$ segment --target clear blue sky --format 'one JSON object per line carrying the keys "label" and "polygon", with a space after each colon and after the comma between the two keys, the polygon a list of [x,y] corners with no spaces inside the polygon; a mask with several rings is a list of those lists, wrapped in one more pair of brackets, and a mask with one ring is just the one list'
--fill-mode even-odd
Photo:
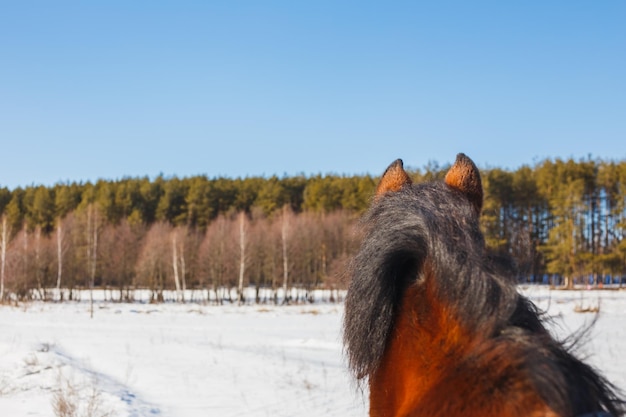
{"label": "clear blue sky", "polygon": [[0,186],[10,187],[142,176],[249,176],[381,173],[392,160],[401,157],[409,167],[421,167],[433,160],[443,164],[453,162],[456,152],[466,152],[481,167],[515,168],[547,158],[592,157],[626,160],[626,1],[415,1],[405,2],[383,1],[46,1],[3,2],[0,8]]}

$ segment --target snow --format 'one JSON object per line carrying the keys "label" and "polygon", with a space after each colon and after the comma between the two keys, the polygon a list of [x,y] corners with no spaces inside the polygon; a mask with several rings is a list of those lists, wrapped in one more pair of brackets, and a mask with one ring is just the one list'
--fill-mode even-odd
{"label": "snow", "polygon": [[[323,304],[300,306],[216,306],[196,304],[121,304],[101,301],[97,303],[94,318],[90,319],[88,303],[34,303],[0,307],[0,408],[2,416],[56,417],[54,405],[59,398],[68,398],[80,405],[79,416],[166,417],[232,416],[367,416],[367,394],[359,391],[347,372],[341,344],[342,304]],[[592,322],[596,314],[575,312],[576,307],[600,307],[599,317],[580,353],[622,389],[626,389],[626,291],[550,291],[544,287],[529,287],[521,289],[554,319],[554,332],[563,338]]]}

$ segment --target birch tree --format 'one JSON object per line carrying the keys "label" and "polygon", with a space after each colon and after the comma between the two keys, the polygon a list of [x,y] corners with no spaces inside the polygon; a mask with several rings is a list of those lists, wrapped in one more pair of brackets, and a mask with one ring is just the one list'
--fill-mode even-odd
{"label": "birch tree", "polygon": [[5,285],[6,257],[8,240],[8,236],[10,232],[6,214],[4,215],[2,217],[2,229],[0,241],[0,303],[2,303],[4,299]]}
{"label": "birch tree", "polygon": [[293,214],[288,205],[283,206],[281,221],[281,245],[282,249],[283,271],[283,303],[289,303],[288,291],[289,271],[289,246],[290,230]]}
{"label": "birch tree", "polygon": [[23,278],[25,290],[28,290],[30,286],[29,283],[29,235],[28,228],[24,222],[23,231],[23,241],[22,250],[23,248],[22,257],[22,264]]}
{"label": "birch tree", "polygon": [[63,243],[63,230],[62,223],[61,219],[57,219],[56,241],[57,243],[57,276],[56,289],[59,296],[59,300],[62,298],[60,294],[60,290],[62,274],[63,258],[62,241]]}
{"label": "birch tree", "polygon": [[36,226],[35,231],[35,261],[34,259],[35,270],[34,271],[37,288],[41,300],[46,300],[45,290],[42,285],[41,274],[41,235],[42,231],[40,226]]}
{"label": "birch tree", "polygon": [[171,232],[172,244],[172,263],[175,285],[177,297],[177,301],[185,302],[184,295],[186,291],[186,272],[185,249],[185,240],[186,230],[183,228],[176,228]]}
{"label": "birch tree", "polygon": [[90,280],[89,284],[90,294],[90,317],[93,318],[94,308],[93,290],[95,285],[95,280],[97,260],[98,232],[98,208],[93,204],[89,204],[87,211],[87,263]]}
{"label": "birch tree", "polygon": [[246,251],[247,225],[245,212],[241,211],[239,214],[239,246],[240,254],[238,287],[238,301],[239,305],[243,304],[245,300],[243,292],[243,286],[246,264]]}
{"label": "birch tree", "polygon": [[66,289],[68,284],[64,282],[63,276],[67,274],[66,261],[67,255],[71,245],[71,239],[72,227],[74,223],[74,216],[72,212],[70,214],[62,218],[58,216],[56,226],[54,239],[57,271],[56,272],[56,284],[55,286],[57,295],[61,301],[63,297],[61,290],[62,284]]}

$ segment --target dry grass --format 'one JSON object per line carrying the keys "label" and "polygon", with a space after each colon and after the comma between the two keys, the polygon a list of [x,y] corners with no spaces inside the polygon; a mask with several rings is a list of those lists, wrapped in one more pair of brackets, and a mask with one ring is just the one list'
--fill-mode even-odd
{"label": "dry grass", "polygon": [[93,381],[87,386],[77,384],[66,378],[60,374],[59,377],[58,388],[54,394],[52,400],[52,405],[55,417],[110,417],[114,414],[103,407],[102,400],[102,393],[98,386],[97,381]]}
{"label": "dry grass", "polygon": [[79,397],[76,387],[66,380],[60,382],[60,386],[58,390],[54,395],[52,401],[53,410],[56,417],[76,417],[78,408]]}
{"label": "dry grass", "polygon": [[601,310],[599,306],[590,306],[584,307],[581,305],[577,304],[574,308],[574,312],[579,313],[597,313]]}

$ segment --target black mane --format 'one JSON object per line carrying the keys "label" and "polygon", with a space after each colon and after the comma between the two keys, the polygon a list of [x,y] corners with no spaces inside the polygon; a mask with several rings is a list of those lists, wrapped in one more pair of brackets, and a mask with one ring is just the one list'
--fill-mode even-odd
{"label": "black mane", "polygon": [[575,358],[563,344],[554,340],[545,328],[536,308],[529,300],[518,294],[512,272],[487,253],[476,212],[465,196],[442,182],[406,186],[397,192],[387,193],[376,199],[362,220],[363,242],[349,269],[351,280],[345,306],[344,327],[344,343],[350,367],[357,379],[364,380],[377,369],[385,350],[402,296],[408,285],[420,283],[422,265],[427,259],[436,275],[436,295],[449,304],[452,312],[468,330],[495,337],[512,338],[521,345],[528,344],[528,351],[537,356],[530,362],[533,384],[550,407],[564,414],[606,410],[615,416],[622,415],[623,407],[612,386],[587,365]]}

